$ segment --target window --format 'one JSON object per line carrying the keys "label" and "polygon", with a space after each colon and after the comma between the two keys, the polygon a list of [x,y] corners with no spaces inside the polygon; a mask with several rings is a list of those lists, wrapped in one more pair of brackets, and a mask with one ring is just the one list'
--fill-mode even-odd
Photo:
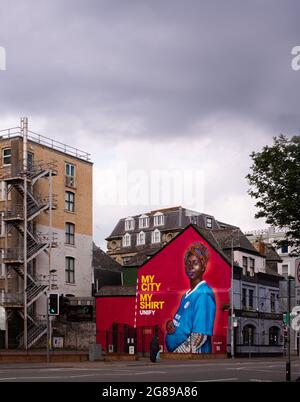
{"label": "window", "polygon": [[152,243],[160,243],[161,239],[161,235],[160,231],[156,229],[156,230],[152,232]]}
{"label": "window", "polygon": [[284,254],[288,253],[288,245],[286,244],[287,245],[283,245],[281,248],[281,253]]}
{"label": "window", "polygon": [[5,148],[7,149],[3,149],[2,153],[3,161],[3,165],[10,165],[11,163],[11,148]]}
{"label": "window", "polygon": [[195,225],[197,225],[198,221],[197,223],[198,218],[197,220],[198,217],[196,215],[192,215],[194,216],[191,216],[191,223]]}
{"label": "window", "polygon": [[140,217],[139,220],[139,228],[145,228],[149,227],[149,217],[144,215]]}
{"label": "window", "polygon": [[246,325],[243,329],[243,344],[246,345],[250,346],[254,345],[255,335],[255,327],[252,325]]}
{"label": "window", "polygon": [[275,293],[271,293],[270,296],[271,312],[275,312],[275,297],[276,297]]}
{"label": "window", "polygon": [[6,185],[5,181],[0,181],[0,201],[5,201],[6,199],[6,187],[8,190],[7,199],[10,200],[11,200],[11,184]]}
{"label": "window", "polygon": [[249,290],[249,302],[248,304],[249,308],[253,308],[254,306],[254,290],[250,289]]}
{"label": "window", "polygon": [[137,245],[144,245],[145,243],[145,234],[144,232],[140,232],[139,234],[138,232],[137,239]]}
{"label": "window", "polygon": [[65,236],[66,234],[65,240],[66,244],[73,245],[75,244],[75,225],[72,223],[66,223],[65,226]]}
{"label": "window", "polygon": [[249,258],[249,264],[250,272],[250,276],[252,276],[253,278],[255,271],[255,259],[253,258]]}
{"label": "window", "polygon": [[159,226],[164,225],[164,215],[161,213],[156,213],[154,216],[154,226]]}
{"label": "window", "polygon": [[0,236],[5,234],[5,221],[3,220],[4,216],[4,212],[0,212]]}
{"label": "window", "polygon": [[289,265],[287,264],[283,264],[282,267],[282,275],[284,276],[288,276],[288,271]]}
{"label": "window", "polygon": [[242,290],[242,308],[246,308],[247,306],[247,290],[248,289],[244,288]]}
{"label": "window", "polygon": [[245,275],[247,275],[248,267],[248,258],[244,256],[242,257],[243,273]]}
{"label": "window", "polygon": [[131,244],[131,238],[130,234],[126,233],[123,237],[123,243],[122,241],[123,247],[129,247]]}
{"label": "window", "polygon": [[32,170],[33,170],[34,164],[34,154],[32,152],[28,152],[27,155],[27,167],[29,171]]}
{"label": "window", "polygon": [[65,210],[69,212],[74,212],[75,210],[75,194],[72,192],[67,191],[65,194]]}
{"label": "window", "polygon": [[135,226],[135,222],[133,218],[126,218],[125,221],[125,231],[132,230],[133,230]]}
{"label": "window", "polygon": [[212,229],[213,225],[213,221],[212,218],[208,217],[206,217],[206,226],[208,229]]}
{"label": "window", "polygon": [[65,264],[66,282],[67,283],[75,284],[75,259],[72,257],[66,257]]}
{"label": "window", "polygon": [[129,262],[130,261],[130,257],[123,257],[122,262],[123,260],[123,265]]}
{"label": "window", "polygon": [[278,327],[272,326],[269,330],[269,345],[278,345],[279,341],[279,337],[280,331]]}
{"label": "window", "polygon": [[66,172],[65,170],[66,178],[66,186],[71,187],[75,187],[75,166],[69,163],[67,163],[65,164]]}

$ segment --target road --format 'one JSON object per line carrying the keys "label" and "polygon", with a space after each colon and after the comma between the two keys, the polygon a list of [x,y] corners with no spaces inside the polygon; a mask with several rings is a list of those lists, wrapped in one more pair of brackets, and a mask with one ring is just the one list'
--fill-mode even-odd
{"label": "road", "polygon": [[[108,362],[55,363],[48,364],[38,363],[0,364],[0,382],[106,382],[175,382],[271,382],[285,381],[285,360],[281,358],[255,358],[251,359],[222,360],[192,361],[174,361],[162,360],[152,363],[145,358],[138,361]],[[292,382],[298,377],[298,358],[292,361]]]}

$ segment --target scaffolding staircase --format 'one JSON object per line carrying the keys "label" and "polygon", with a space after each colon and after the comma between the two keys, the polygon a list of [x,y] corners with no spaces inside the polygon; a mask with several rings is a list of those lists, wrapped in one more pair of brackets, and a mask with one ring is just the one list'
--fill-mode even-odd
{"label": "scaffolding staircase", "polygon": [[[12,237],[15,233],[17,239],[24,239],[18,243],[18,247],[14,247],[2,249],[0,255],[0,262],[4,263],[9,269],[13,269],[16,273],[24,282],[25,278],[25,265],[29,264],[43,252],[48,253],[49,248],[56,247],[57,245],[55,234],[51,233],[35,233],[33,222],[36,218],[43,213],[47,213],[57,208],[57,204],[55,195],[49,193],[48,197],[43,197],[36,192],[34,186],[40,179],[52,177],[57,175],[56,167],[54,162],[47,163],[43,162],[39,162],[31,165],[25,169],[22,161],[19,166],[13,165],[5,168],[2,175],[4,182],[6,183],[7,195],[14,190],[19,203],[11,203],[4,214],[3,219],[6,224],[6,230]],[[33,310],[27,311],[38,299],[47,294],[49,288],[49,284],[37,279],[27,269],[26,278],[27,287],[24,292],[23,310],[19,309],[18,312],[24,321],[25,319],[25,310],[27,318],[27,345],[24,344],[25,340],[24,331],[17,337],[19,347],[32,348],[47,332],[46,320],[39,320],[30,313]],[[24,243],[26,243],[26,250],[24,250]],[[23,208],[26,204],[26,210]]]}

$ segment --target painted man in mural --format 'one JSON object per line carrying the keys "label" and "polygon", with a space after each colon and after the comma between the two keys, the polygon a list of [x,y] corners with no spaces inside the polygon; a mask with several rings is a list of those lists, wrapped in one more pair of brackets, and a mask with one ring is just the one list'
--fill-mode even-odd
{"label": "painted man in mural", "polygon": [[178,309],[173,319],[168,321],[166,325],[167,332],[166,339],[166,345],[169,352],[186,353],[207,353],[211,352],[211,338],[213,331],[216,308],[215,297],[212,290],[202,278],[206,268],[209,257],[208,249],[202,244],[198,242],[193,244],[186,252],[184,257],[185,271],[190,281],[190,289],[183,295]]}

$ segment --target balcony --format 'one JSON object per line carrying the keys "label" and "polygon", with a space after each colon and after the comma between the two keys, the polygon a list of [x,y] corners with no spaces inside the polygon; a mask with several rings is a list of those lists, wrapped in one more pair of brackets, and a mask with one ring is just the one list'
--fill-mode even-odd
{"label": "balcony", "polygon": [[1,290],[0,293],[0,305],[1,305],[5,307],[9,307],[13,306],[18,307],[22,307],[23,305],[23,293],[16,293],[18,292],[13,293],[9,292],[7,293],[3,290]]}

